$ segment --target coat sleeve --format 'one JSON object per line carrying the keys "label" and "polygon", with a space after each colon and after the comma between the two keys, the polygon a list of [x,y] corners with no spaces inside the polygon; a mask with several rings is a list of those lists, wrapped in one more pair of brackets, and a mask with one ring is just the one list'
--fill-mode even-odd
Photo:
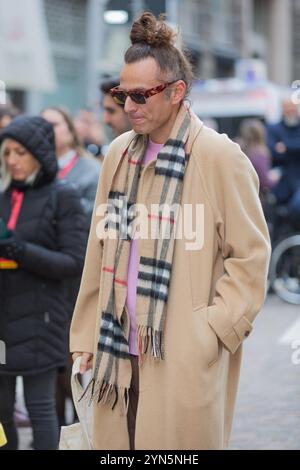
{"label": "coat sleeve", "polygon": [[[274,165],[284,166],[292,162],[299,162],[300,146],[300,139],[299,135],[294,135],[290,137],[285,133],[281,129],[283,124],[279,124],[275,125],[272,125],[267,128],[267,136],[268,144],[272,157]],[[281,142],[287,147],[285,152],[281,153],[276,150],[276,143]]]}
{"label": "coat sleeve", "polygon": [[274,166],[278,166],[285,165],[287,162],[286,152],[281,153],[276,150],[276,145],[278,142],[282,142],[283,139],[281,137],[279,133],[278,126],[279,125],[269,125],[267,128],[267,144],[270,151],[272,157],[272,161]]}
{"label": "coat sleeve", "polygon": [[266,284],[270,253],[270,244],[268,231],[258,194],[260,189],[257,174],[247,157],[243,154],[238,145],[233,143],[226,136],[220,136],[223,142],[216,155],[211,159],[213,163],[208,171],[209,184],[207,188],[216,216],[216,221],[224,262],[224,274],[217,280],[215,294],[213,300],[208,308],[208,322],[224,345],[231,353],[235,352],[252,330],[252,322],[262,306],[266,292]]}
{"label": "coat sleeve", "polygon": [[19,263],[21,268],[49,279],[63,280],[69,278],[73,278],[81,274],[84,260],[86,241],[86,234],[85,230],[86,222],[86,217],[84,213],[77,193],[72,187],[61,185],[57,187],[57,207],[56,220],[57,242],[57,250],[51,250],[37,244],[26,242],[24,253]]}

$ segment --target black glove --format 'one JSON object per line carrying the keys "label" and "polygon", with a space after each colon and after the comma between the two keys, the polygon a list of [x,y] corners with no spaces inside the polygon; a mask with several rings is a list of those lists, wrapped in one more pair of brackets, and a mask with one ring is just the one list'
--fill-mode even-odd
{"label": "black glove", "polygon": [[12,232],[10,237],[5,239],[0,240],[0,257],[3,258],[16,261],[20,261],[23,255],[25,247],[25,242],[21,240],[19,236],[14,232]]}

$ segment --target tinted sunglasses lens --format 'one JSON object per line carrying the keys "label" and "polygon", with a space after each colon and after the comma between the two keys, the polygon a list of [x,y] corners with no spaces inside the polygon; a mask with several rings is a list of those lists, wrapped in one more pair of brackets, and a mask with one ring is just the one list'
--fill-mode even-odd
{"label": "tinted sunglasses lens", "polygon": [[139,93],[130,93],[130,97],[132,100],[133,101],[138,104],[145,104],[146,102],[146,100],[143,94]]}
{"label": "tinted sunglasses lens", "polygon": [[126,96],[124,92],[120,91],[116,91],[112,93],[112,97],[116,103],[120,105],[124,105],[126,100]]}

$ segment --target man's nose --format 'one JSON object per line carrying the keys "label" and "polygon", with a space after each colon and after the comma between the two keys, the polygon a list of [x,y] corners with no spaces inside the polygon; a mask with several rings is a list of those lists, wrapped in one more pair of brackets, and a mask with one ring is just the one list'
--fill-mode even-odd
{"label": "man's nose", "polygon": [[139,106],[129,97],[131,96],[127,96],[124,107],[124,111],[127,113],[129,113],[137,110],[137,106]]}

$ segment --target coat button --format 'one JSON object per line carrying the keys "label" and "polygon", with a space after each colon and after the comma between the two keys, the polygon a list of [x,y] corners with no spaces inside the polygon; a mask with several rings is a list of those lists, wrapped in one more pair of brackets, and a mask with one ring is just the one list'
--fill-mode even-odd
{"label": "coat button", "polygon": [[245,330],[244,336],[247,337],[249,336],[250,332],[248,329],[246,332]]}

